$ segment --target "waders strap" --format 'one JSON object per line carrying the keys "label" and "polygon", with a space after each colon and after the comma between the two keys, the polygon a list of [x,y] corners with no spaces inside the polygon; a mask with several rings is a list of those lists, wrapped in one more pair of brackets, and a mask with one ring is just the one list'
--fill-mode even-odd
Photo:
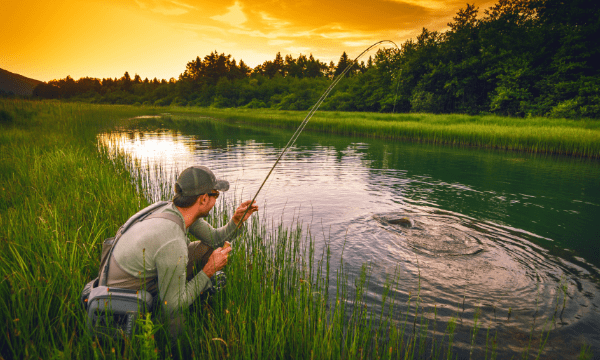
{"label": "waders strap", "polygon": [[166,201],[162,201],[154,204],[144,209],[143,209],[127,220],[127,222],[118,230],[107,258],[103,269],[101,269],[100,285],[107,286],[107,280],[110,262],[110,258],[118,241],[125,232],[133,225],[146,219],[157,218],[161,218],[173,221],[181,228],[185,234],[185,224],[182,218],[172,213],[153,213],[158,209],[170,203]]}
{"label": "waders strap", "polygon": [[176,223],[182,230],[185,233],[186,230],[184,221],[181,217],[174,214],[170,212],[164,212],[162,213],[154,213],[143,219],[161,218],[170,220]]}

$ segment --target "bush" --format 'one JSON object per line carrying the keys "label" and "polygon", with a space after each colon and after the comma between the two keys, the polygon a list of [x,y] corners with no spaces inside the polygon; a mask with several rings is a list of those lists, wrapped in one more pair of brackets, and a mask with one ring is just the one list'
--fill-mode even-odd
{"label": "bush", "polygon": [[254,98],[247,104],[241,107],[246,108],[256,109],[259,108],[266,108],[267,106],[267,105],[264,101]]}
{"label": "bush", "polygon": [[433,93],[425,91],[415,91],[412,96],[410,100],[411,106],[411,110],[414,112],[430,112],[435,113],[436,107]]}
{"label": "bush", "polygon": [[354,100],[351,93],[343,91],[338,91],[324,101],[321,107],[322,110],[326,110],[349,111],[356,111],[355,107]]}
{"label": "bush", "polygon": [[556,118],[566,118],[571,119],[580,117],[579,110],[579,105],[576,99],[569,99],[564,101],[563,101],[558,104],[552,108],[548,115],[549,117]]}
{"label": "bush", "polygon": [[224,97],[220,95],[216,95],[211,105],[211,107],[220,108],[224,108],[235,107],[235,103],[234,100]]}
{"label": "bush", "polygon": [[0,124],[12,124],[14,119],[13,115],[7,111],[5,110],[0,110]]}
{"label": "bush", "polygon": [[173,99],[167,98],[161,98],[163,99],[159,99],[154,102],[154,106],[168,106],[171,104],[172,100]]}

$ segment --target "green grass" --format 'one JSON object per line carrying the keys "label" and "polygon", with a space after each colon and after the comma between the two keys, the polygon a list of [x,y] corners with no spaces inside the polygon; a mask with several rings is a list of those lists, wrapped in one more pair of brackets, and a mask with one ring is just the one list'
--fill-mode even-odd
{"label": "green grass", "polygon": [[4,330],[0,336],[1,354],[3,358],[50,358],[56,355],[81,354],[89,351],[91,343],[79,341],[83,330],[83,318],[76,302],[82,285],[97,272],[99,244],[106,237],[115,232],[118,225],[146,201],[135,192],[126,168],[118,163],[113,163],[97,152],[95,145],[95,130],[112,123],[117,119],[134,115],[136,109],[17,101],[0,101],[0,109],[12,115],[12,120],[0,129],[0,186],[2,193],[0,204],[0,322]]}
{"label": "green grass", "polygon": [[[97,150],[95,136],[100,131],[120,124],[122,119],[148,113],[148,109],[132,107],[83,105],[48,102],[0,101],[4,121],[0,126],[0,189],[0,322],[4,330],[0,333],[0,356],[5,359],[127,358],[132,359],[171,358],[257,358],[383,358],[453,358],[456,317],[441,327],[437,322],[437,309],[422,305],[418,291],[405,303],[399,304],[396,298],[399,276],[398,272],[385,283],[380,306],[367,306],[364,297],[368,284],[369,267],[365,265],[358,279],[349,279],[343,267],[331,272],[329,249],[315,255],[313,239],[298,226],[269,228],[255,216],[249,231],[236,240],[227,272],[229,281],[226,290],[207,304],[200,301],[186,314],[187,326],[177,342],[169,342],[165,327],[155,319],[145,320],[143,333],[130,341],[99,343],[85,329],[85,316],[77,301],[83,284],[95,277],[99,261],[101,240],[112,235],[129,216],[147,204],[149,191],[136,191],[146,185],[131,177],[131,160],[120,156],[111,161],[109,154]],[[226,223],[233,204],[220,203],[209,220],[216,226]],[[485,353],[492,358],[497,345],[488,330],[485,341]],[[473,345],[481,327],[476,323],[469,339]],[[157,190],[167,199],[170,189],[164,187]],[[154,169],[136,169],[143,174]]]}
{"label": "green grass", "polygon": [[[481,147],[544,153],[561,154],[596,158],[600,157],[600,120],[576,120],[541,118],[515,118],[494,116],[444,115],[420,114],[392,114],[318,111],[307,125],[305,130],[346,135],[379,138],[393,140],[406,140],[430,143]],[[286,128],[296,128],[309,112],[242,109],[172,108],[167,110],[175,116],[190,119],[204,116],[262,126]]]}

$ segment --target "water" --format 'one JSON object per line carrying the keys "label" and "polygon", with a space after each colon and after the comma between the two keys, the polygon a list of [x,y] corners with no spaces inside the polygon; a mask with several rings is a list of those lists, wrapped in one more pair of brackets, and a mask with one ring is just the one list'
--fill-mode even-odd
{"label": "water", "polygon": [[[281,161],[257,199],[261,209],[261,217],[288,224],[299,222],[310,231],[317,244],[317,252],[326,242],[331,246],[333,267],[338,267],[341,256],[351,279],[358,276],[363,264],[369,264],[370,281],[366,299],[369,304],[378,304],[387,278],[399,271],[399,288],[395,294],[401,304],[418,292],[427,313],[436,307],[441,325],[452,317],[460,318],[456,342],[466,350],[470,344],[469,333],[475,314],[479,308],[481,325],[498,332],[501,357],[515,355],[527,347],[532,327],[537,338],[543,329],[552,329],[547,343],[548,357],[575,358],[583,343],[591,345],[595,355],[600,354],[600,338],[596,329],[600,327],[600,254],[598,250],[600,209],[600,163],[595,160],[465,148],[455,148],[304,133]],[[123,150],[144,164],[160,164],[174,182],[174,175],[193,163],[209,166],[217,175],[230,181],[233,190],[225,194],[231,199],[252,198],[292,132],[257,130],[236,125],[214,124],[207,121],[185,133],[162,129],[125,129],[101,135],[98,141],[110,148]],[[386,221],[403,215],[411,219],[415,225],[409,228]]]}

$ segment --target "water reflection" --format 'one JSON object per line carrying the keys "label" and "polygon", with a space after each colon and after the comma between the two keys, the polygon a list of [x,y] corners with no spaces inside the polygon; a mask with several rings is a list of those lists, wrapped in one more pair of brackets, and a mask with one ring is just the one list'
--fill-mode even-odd
{"label": "water reflection", "polygon": [[[351,276],[358,276],[362,263],[371,262],[371,280],[367,301],[378,304],[387,277],[399,268],[401,285],[397,292],[398,299],[406,302],[411,292],[419,291],[426,306],[438,306],[438,318],[443,321],[457,315],[472,319],[477,307],[483,309],[481,320],[508,336],[525,336],[534,325],[537,332],[550,321],[556,330],[549,339],[563,342],[566,348],[579,346],[581,337],[600,352],[600,342],[591,330],[600,324],[598,280],[600,257],[597,247],[598,232],[595,223],[600,216],[600,165],[596,162],[564,158],[558,159],[525,154],[463,149],[304,135],[298,144],[290,149],[264,187],[258,200],[265,210],[264,216],[289,223],[299,221],[309,227],[319,246],[329,242],[335,267],[343,249],[345,267]],[[139,161],[159,169],[147,182],[154,185],[159,179],[167,179],[169,185],[149,187],[156,189],[151,195],[157,201],[170,186],[177,173],[190,165],[201,164],[209,166],[219,176],[229,180],[233,188],[226,196],[237,199],[253,197],[290,135],[227,127],[223,129],[198,129],[193,136],[170,131],[119,131],[100,135],[98,139],[102,146],[123,151]],[[391,214],[404,214],[414,220],[413,228],[399,227],[382,220]]]}
{"label": "water reflection", "polygon": [[210,141],[205,141],[203,146],[202,142],[194,143],[182,141],[177,134],[169,132],[143,132],[132,131],[128,132],[106,133],[100,134],[98,138],[99,143],[110,149],[118,149],[123,152],[140,161],[143,165],[152,164],[170,164],[170,166],[177,168],[193,161],[194,157],[193,153],[197,149],[209,148]]}

